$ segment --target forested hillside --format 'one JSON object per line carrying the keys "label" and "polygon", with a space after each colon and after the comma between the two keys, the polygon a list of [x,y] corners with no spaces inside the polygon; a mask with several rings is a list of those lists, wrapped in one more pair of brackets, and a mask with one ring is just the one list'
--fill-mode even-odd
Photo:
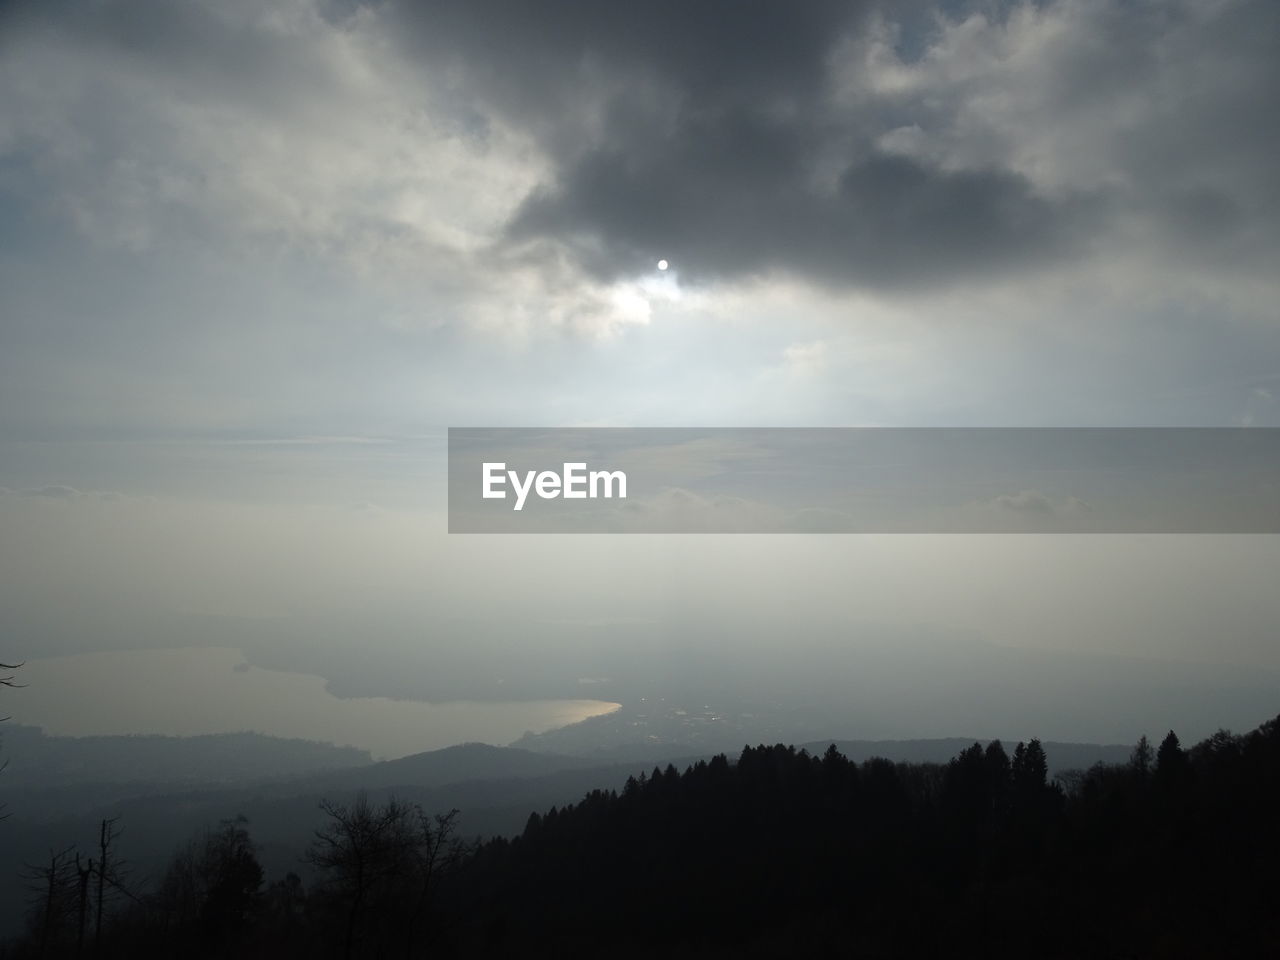
{"label": "forested hillside", "polygon": [[180,849],[150,892],[134,892],[104,864],[105,908],[94,912],[99,878],[87,861],[52,855],[46,869],[33,869],[29,935],[6,951],[11,957],[92,955],[143,956],[776,956],[839,952],[860,956],[946,955],[1098,957],[1280,956],[1274,877],[1280,838],[1274,811],[1280,796],[1280,719],[1241,737],[1222,732],[1186,750],[1170,732],[1156,749],[1143,738],[1127,762],[1050,776],[1041,743],[974,743],[944,765],[849,760],[833,746],[820,755],[787,746],[761,746],[632,778],[621,791],[594,790],[577,803],[532,814],[520,836],[481,843],[458,836],[456,815],[394,800],[326,804],[327,821],[302,859],[315,879],[306,885],[296,874],[266,885],[248,822],[230,819]]}

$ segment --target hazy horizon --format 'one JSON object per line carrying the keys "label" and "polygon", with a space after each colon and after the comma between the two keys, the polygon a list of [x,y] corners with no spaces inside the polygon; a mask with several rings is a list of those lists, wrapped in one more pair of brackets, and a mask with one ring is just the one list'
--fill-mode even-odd
{"label": "hazy horizon", "polygon": [[[1280,544],[1275,536],[459,536],[446,533],[447,427],[500,426],[1280,426],[1280,196],[1272,109],[1280,83],[1280,6],[1261,2],[863,2],[792,5],[648,4],[604,11],[593,3],[475,4],[290,0],[174,3],[133,0],[101,5],[11,2],[0,13],[0,662],[31,661],[0,712],[89,731],[125,710],[109,693],[38,672],[46,658],[102,655],[178,648],[239,649],[254,667],[323,678],[334,697],[507,704],[538,701],[671,702],[673,710],[733,711],[784,737],[1023,736],[1127,742],[1174,727],[1191,738],[1264,721],[1280,705]],[[172,668],[136,654],[134,704],[156,732],[191,727],[161,695]]]}

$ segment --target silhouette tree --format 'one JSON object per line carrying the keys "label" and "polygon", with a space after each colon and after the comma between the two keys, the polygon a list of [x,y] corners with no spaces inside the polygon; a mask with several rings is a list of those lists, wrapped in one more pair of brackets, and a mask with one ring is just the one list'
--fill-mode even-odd
{"label": "silhouette tree", "polygon": [[[316,832],[306,859],[320,871],[325,890],[344,911],[343,954],[346,958],[363,952],[363,937],[369,935],[374,953],[384,953],[394,943],[400,951],[413,950],[439,880],[456,866],[470,848],[455,836],[458,810],[429,818],[417,805],[404,803],[393,798],[376,807],[361,793],[351,805],[324,801],[320,806],[330,820]],[[542,821],[549,827],[556,817],[554,807]]]}
{"label": "silhouette tree", "polygon": [[407,919],[406,930],[406,953],[412,955],[420,923],[427,919],[432,897],[440,880],[456,869],[463,859],[472,852],[473,847],[460,841],[455,835],[459,810],[452,809],[446,813],[428,817],[415,807],[418,820],[418,842],[414,866],[416,877],[417,896]]}
{"label": "silhouette tree", "polygon": [[[24,686],[16,681],[16,675],[13,671],[20,669],[23,665],[22,663],[12,664],[0,662],[0,671],[11,671],[5,675],[0,676],[0,687],[17,688]],[[5,805],[0,803],[0,820],[6,819],[9,815],[5,811]],[[7,757],[0,762],[0,774],[7,768],[9,762]],[[7,715],[0,718],[0,722],[6,721],[11,718]]]}
{"label": "silhouette tree", "polygon": [[242,814],[233,819],[221,821],[219,830],[207,837],[201,866],[206,890],[202,911],[202,927],[211,942],[222,942],[239,934],[253,921],[257,907],[264,872],[256,857],[256,850],[247,828],[248,820]]}
{"label": "silhouette tree", "polygon": [[99,839],[99,858],[96,865],[90,859],[90,868],[96,870],[97,880],[94,941],[95,951],[100,952],[102,927],[105,910],[105,902],[108,880],[110,878],[113,888],[118,886],[117,871],[118,867],[113,858],[113,845],[118,836],[115,826],[116,818],[110,818],[101,820]]}
{"label": "silhouette tree", "polygon": [[1009,779],[1011,766],[1009,758],[1000,741],[996,739],[989,743],[984,753],[984,764],[989,782],[994,785],[1003,785]]}
{"label": "silhouette tree", "polygon": [[964,750],[949,762],[945,782],[949,809],[968,825],[978,825],[990,811],[992,792],[986,755],[982,745],[976,742]]}
{"label": "silhouette tree", "polygon": [[88,900],[89,884],[93,874],[93,862],[91,857],[83,867],[81,864],[80,853],[75,853],[75,863],[77,894],[77,944],[76,951],[77,955],[82,954],[88,913]]}
{"label": "silhouette tree", "polygon": [[393,798],[380,808],[372,806],[362,792],[351,805],[322,801],[320,808],[331,820],[317,831],[306,859],[322,873],[324,880],[339,902],[346,905],[343,957],[353,956],[362,915],[370,901],[375,900],[387,885],[405,874],[411,845],[410,809]]}
{"label": "silhouette tree", "polygon": [[1162,742],[1156,754],[1157,771],[1170,771],[1174,769],[1185,769],[1187,760],[1185,751],[1181,748],[1180,742],[1174,731],[1170,730]]}
{"label": "silhouette tree", "polygon": [[1131,754],[1130,765],[1138,775],[1141,780],[1145,781],[1150,771],[1153,757],[1153,750],[1145,734],[1140,737]]}
{"label": "silhouette tree", "polygon": [[27,863],[23,877],[32,896],[29,924],[37,939],[39,956],[44,956],[51,951],[56,951],[64,931],[72,918],[75,887],[75,872],[72,858],[73,846],[58,851],[50,850],[48,863],[36,866]]}
{"label": "silhouette tree", "polygon": [[1047,759],[1040,741],[1034,738],[1024,745],[1021,741],[1016,747],[1011,765],[1013,783],[1018,792],[1025,796],[1034,796],[1045,790],[1047,779]]}
{"label": "silhouette tree", "polygon": [[278,934],[282,934],[288,943],[296,943],[300,941],[305,930],[307,893],[297,872],[289,871],[283,878],[272,883],[263,897],[265,913],[270,924]]}
{"label": "silhouette tree", "polygon": [[217,830],[206,830],[202,838],[191,841],[171,859],[157,899],[161,915],[187,942],[218,946],[228,945],[250,928],[257,912],[263,875],[249,831],[247,818],[240,815],[220,822]]}
{"label": "silhouette tree", "polygon": [[[8,675],[0,676],[0,686],[15,688],[25,686],[16,681],[16,674],[10,672]],[[16,671],[22,667],[23,663],[13,664],[0,662],[0,671]],[[1,720],[6,720],[10,718],[6,716],[0,719]]]}
{"label": "silhouette tree", "polygon": [[[857,765],[830,748],[819,758],[785,745],[745,748],[736,763],[721,755],[678,772],[671,764],[636,779],[631,791],[592,790],[582,800],[530,815],[522,835],[485,844],[474,857],[456,837],[456,811],[429,818],[416,806],[397,802],[333,804],[311,850],[321,883],[308,892],[295,874],[259,894],[262,877],[244,819],[228,821],[177,855],[159,893],[109,915],[100,930],[102,956],[506,956],[650,955],[940,955],[962,935],[972,952],[990,956],[1041,955],[1050,928],[1056,956],[1280,956],[1271,872],[1280,850],[1274,807],[1280,792],[1280,720],[1240,737],[1222,731],[1188,751],[1169,733],[1157,752],[1146,790],[1133,763],[1098,764],[1077,776],[1069,797],[1046,783],[1048,765],[1039,741],[1018,744],[1010,760],[998,743],[970,745],[946,765],[894,763],[881,757]],[[117,863],[109,848],[87,868],[64,849],[30,872],[32,904],[28,937],[4,956],[69,956],[91,946],[98,862]],[[1179,770],[1194,789],[1166,790],[1160,785]],[[188,892],[185,914],[173,906]]]}
{"label": "silhouette tree", "polygon": [[1154,779],[1157,789],[1166,794],[1175,793],[1183,788],[1189,778],[1191,770],[1187,753],[1183,750],[1175,733],[1171,729],[1162,742],[1156,754],[1156,766]]}

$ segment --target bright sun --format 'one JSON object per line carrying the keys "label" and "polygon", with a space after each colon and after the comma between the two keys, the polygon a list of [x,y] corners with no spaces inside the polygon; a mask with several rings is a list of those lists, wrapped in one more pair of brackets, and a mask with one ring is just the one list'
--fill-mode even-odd
{"label": "bright sun", "polygon": [[657,267],[660,271],[664,271],[668,269],[669,265],[668,261],[665,259],[660,259],[657,263]]}

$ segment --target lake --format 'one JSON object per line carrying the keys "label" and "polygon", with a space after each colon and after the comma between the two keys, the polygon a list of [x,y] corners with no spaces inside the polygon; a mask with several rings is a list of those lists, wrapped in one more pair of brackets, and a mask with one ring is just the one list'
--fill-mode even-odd
{"label": "lake", "polygon": [[324,677],[248,666],[239,650],[225,646],[104,652],[28,660],[20,672],[25,689],[11,691],[6,707],[15,722],[42,727],[47,734],[68,736],[146,734],[189,735],[246,731],[368,748],[378,759],[390,759],[465,742],[508,744],[528,731],[542,732],[615,711],[620,705],[599,700],[479,701],[428,702],[374,697],[340,698],[328,693]]}

